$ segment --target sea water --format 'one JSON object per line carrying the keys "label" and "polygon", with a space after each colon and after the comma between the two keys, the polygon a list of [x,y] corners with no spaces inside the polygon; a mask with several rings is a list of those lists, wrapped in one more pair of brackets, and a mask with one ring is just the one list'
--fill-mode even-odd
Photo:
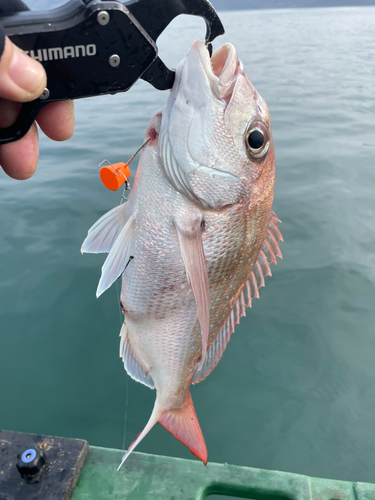
{"label": "sea water", "polygon": [[[278,166],[274,206],[285,241],[281,246],[284,259],[272,268],[273,275],[235,331],[219,365],[205,381],[192,388],[192,395],[209,452],[209,460],[349,480],[375,482],[375,37],[375,7],[231,12],[220,13],[227,33],[214,43],[233,42],[253,84],[269,105]],[[88,439],[89,444],[119,448],[132,442],[148,420],[156,393],[127,377],[118,354],[121,321],[116,284],[98,300],[94,297],[104,255],[81,255],[79,250],[90,226],[102,215],[120,202],[121,192],[109,192],[99,181],[98,165],[104,158],[112,162],[126,161],[141,144],[148,121],[166,101],[168,92],[159,92],[140,80],[128,93],[76,101],[76,130],[73,138],[65,143],[54,143],[41,134],[39,167],[34,177],[23,183],[0,176],[0,428],[20,431]],[[183,17],[173,22],[159,43],[161,58],[173,67],[184,56],[194,38],[204,38],[205,26],[201,19]],[[139,446],[138,451],[191,458],[190,452],[158,425]],[[132,182],[137,167],[132,163]]]}

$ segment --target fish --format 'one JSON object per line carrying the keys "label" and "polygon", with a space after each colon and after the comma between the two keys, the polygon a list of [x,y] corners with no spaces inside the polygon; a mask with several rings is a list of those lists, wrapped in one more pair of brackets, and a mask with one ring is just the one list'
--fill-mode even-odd
{"label": "fish", "polygon": [[103,216],[91,227],[81,249],[82,253],[107,253],[97,290],[98,297],[122,275],[120,302],[124,315],[120,336],[120,354],[126,371],[135,380],[156,391],[156,398],[150,418],[142,431],[125,453],[119,468],[154,425],[158,422],[206,465],[208,452],[190,393],[190,386],[204,380],[218,364],[235,328],[254,298],[259,298],[259,288],[265,285],[264,277],[271,275],[270,266],[281,254],[279,247],[282,237],[278,226],[279,220],[272,210],[275,180],[275,155],[268,107],[250,81],[233,45],[226,42],[210,56],[206,44],[196,39],[185,58],[177,66],[175,81],[166,104],[151,120],[145,132],[145,142],[129,199]]}

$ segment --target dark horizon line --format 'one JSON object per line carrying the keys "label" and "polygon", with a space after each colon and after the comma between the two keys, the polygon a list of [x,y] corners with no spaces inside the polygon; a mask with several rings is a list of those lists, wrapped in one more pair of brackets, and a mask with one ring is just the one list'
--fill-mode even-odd
{"label": "dark horizon line", "polygon": [[228,6],[227,0],[210,0],[216,10],[221,11],[252,10],[270,10],[293,9],[322,8],[347,7],[356,7],[375,6],[375,0],[350,1],[346,0],[334,0],[328,1],[317,0],[297,1],[289,0],[283,2],[276,0],[255,0],[253,5],[249,5],[249,2],[245,0],[232,0]]}

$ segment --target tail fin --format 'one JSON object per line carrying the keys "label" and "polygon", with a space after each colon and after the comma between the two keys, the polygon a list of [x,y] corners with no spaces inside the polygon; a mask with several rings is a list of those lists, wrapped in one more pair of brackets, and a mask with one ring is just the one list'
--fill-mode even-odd
{"label": "tail fin", "polygon": [[194,407],[190,392],[189,393],[184,405],[181,409],[165,412],[159,421],[161,425],[185,446],[206,465],[208,457],[207,449]]}
{"label": "tail fin", "polygon": [[158,400],[156,399],[152,414],[144,429],[134,442],[130,445],[127,451],[124,455],[120,464],[117,470],[119,470],[130,454],[158,421],[169,432],[185,446],[206,465],[208,456],[205,441],[196,414],[191,396],[189,392],[183,407],[177,410],[166,411],[158,405]]}
{"label": "tail fin", "polygon": [[124,455],[120,464],[117,470],[118,471],[131,453],[140,442],[148,433],[164,414],[166,411],[159,407],[157,398],[156,399],[152,413],[148,422],[145,427],[141,433],[137,438],[129,447],[127,451]]}

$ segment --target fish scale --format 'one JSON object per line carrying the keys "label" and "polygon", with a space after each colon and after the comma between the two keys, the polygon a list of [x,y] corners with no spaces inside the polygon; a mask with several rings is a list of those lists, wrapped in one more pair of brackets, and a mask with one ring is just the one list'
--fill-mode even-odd
{"label": "fish scale", "polygon": [[[168,191],[166,178],[157,174],[157,164],[149,160],[145,151],[141,166],[142,177],[136,196],[140,206],[136,202],[135,209],[139,214],[136,225],[137,241],[134,252],[135,258],[127,269],[121,292],[121,300],[126,309],[141,311],[140,316],[153,324],[152,328],[141,335],[133,335],[131,327],[133,318],[125,312],[125,320],[128,326],[129,338],[133,345],[139,337],[149,346],[148,353],[147,366],[154,367],[156,357],[162,366],[167,369],[170,378],[178,383],[180,376],[178,372],[184,370],[182,362],[186,357],[186,351],[195,344],[200,345],[200,338],[193,342],[186,337],[186,328],[192,328],[197,317],[194,295],[188,284],[175,231],[171,223],[170,214],[179,210],[181,195]],[[174,283],[174,290],[165,289],[165,283]],[[148,314],[145,309],[145,303],[155,314]],[[147,211],[141,206],[147,198]],[[158,216],[150,217],[150,213]]]}
{"label": "fish scale", "polygon": [[[259,297],[258,288],[264,285],[264,276],[270,275],[269,264],[281,256],[278,244],[282,239],[276,225],[278,221],[272,210],[275,175],[275,158],[267,106],[251,84],[233,46],[226,43],[210,57],[204,43],[196,41],[176,71],[176,79],[166,106],[154,116],[146,130],[145,140],[149,139],[142,152],[133,188],[127,202],[101,218],[90,230],[82,248],[82,252],[109,252],[98,287],[98,296],[122,274],[121,302],[124,314],[124,322],[121,332],[120,356],[129,375],[138,381],[156,390],[155,405],[148,423],[124,456],[122,463],[158,421],[206,464],[207,450],[190,394],[190,385],[206,378],[220,360],[236,325],[253,299]],[[263,137],[257,150],[252,150],[250,137],[253,132]]]}

